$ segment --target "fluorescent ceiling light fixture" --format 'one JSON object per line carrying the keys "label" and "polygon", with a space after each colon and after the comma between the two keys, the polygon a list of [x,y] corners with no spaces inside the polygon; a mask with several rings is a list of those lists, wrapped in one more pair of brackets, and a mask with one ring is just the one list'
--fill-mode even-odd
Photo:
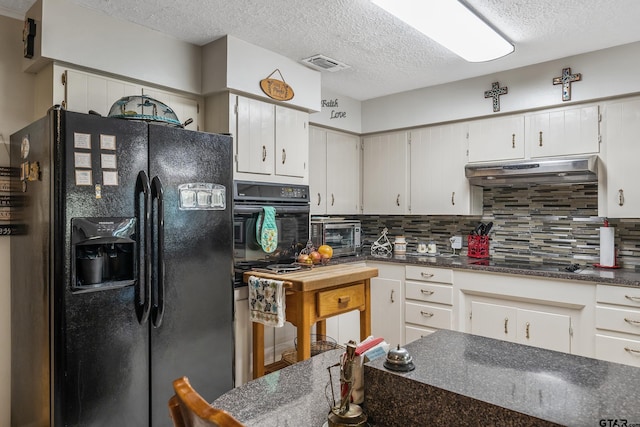
{"label": "fluorescent ceiling light fixture", "polygon": [[457,0],[372,0],[373,3],[410,25],[469,62],[481,62],[496,59],[513,52],[515,47],[506,40],[481,18]]}

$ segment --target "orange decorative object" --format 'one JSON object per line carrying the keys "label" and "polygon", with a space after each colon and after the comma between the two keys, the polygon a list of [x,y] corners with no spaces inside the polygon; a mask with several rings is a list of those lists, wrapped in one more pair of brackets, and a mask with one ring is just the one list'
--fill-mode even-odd
{"label": "orange decorative object", "polygon": [[[260,86],[262,90],[265,94],[271,98],[276,100],[283,101],[291,100],[294,96],[294,92],[292,88],[285,82],[283,77],[278,68],[266,78],[260,81]],[[281,80],[270,78],[276,72],[280,74]]]}

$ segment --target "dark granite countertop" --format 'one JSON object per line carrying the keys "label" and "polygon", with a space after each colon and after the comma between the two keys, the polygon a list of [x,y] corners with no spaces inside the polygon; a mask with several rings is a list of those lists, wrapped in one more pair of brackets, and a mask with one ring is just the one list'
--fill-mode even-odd
{"label": "dark granite countertop", "polygon": [[[493,412],[515,416],[514,420],[523,414],[551,423],[575,426],[598,426],[601,419],[625,419],[629,424],[640,423],[640,406],[637,399],[640,394],[640,369],[634,367],[447,330],[441,330],[404,346],[413,358],[416,370],[406,373],[393,373],[384,368],[382,358],[365,365],[365,389],[367,393],[378,385],[389,394],[389,399],[372,403],[369,396],[365,396],[365,407],[370,414],[390,411],[397,400],[395,396],[403,396],[411,401],[410,411],[417,416],[420,411],[432,421],[444,421],[446,417],[457,425],[470,425],[469,421],[480,421],[479,414],[484,412],[485,420],[493,418]],[[403,381],[409,380],[427,386],[421,393],[408,396],[402,386],[398,387],[393,377]],[[441,398],[447,401],[447,397],[466,397],[465,405],[478,406],[475,410],[469,407],[454,408],[452,403],[434,401]],[[507,420],[495,418],[490,425],[515,425]],[[412,423],[410,418],[405,418],[406,425],[425,425]],[[512,412],[503,412],[503,407]],[[538,425],[547,423],[532,423]]]}
{"label": "dark granite countertop", "polygon": [[385,262],[443,268],[478,271],[531,276],[557,279],[581,281],[631,287],[640,287],[640,272],[633,269],[613,269],[597,268],[591,265],[582,265],[574,273],[565,269],[571,264],[561,264],[485,259],[478,259],[448,254],[437,256],[416,255],[381,257],[366,255],[338,258],[333,258],[332,263],[355,262],[362,261]]}

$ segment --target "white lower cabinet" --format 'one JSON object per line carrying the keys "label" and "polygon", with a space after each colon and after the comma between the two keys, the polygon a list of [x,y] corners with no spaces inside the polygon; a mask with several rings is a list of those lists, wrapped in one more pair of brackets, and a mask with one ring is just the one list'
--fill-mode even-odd
{"label": "white lower cabinet", "polygon": [[403,298],[404,266],[399,264],[377,263],[367,262],[367,266],[378,268],[378,277],[371,278],[371,329],[373,337],[383,337],[391,346],[404,345],[402,326],[403,318]]}
{"label": "white lower cabinet", "polygon": [[446,269],[407,265],[405,271],[405,287],[404,320],[405,344],[425,336],[439,329],[454,329],[453,303],[453,292],[452,288],[453,278],[453,271]]}
{"label": "white lower cabinet", "polygon": [[640,289],[605,285],[598,285],[596,293],[596,358],[640,367]]}

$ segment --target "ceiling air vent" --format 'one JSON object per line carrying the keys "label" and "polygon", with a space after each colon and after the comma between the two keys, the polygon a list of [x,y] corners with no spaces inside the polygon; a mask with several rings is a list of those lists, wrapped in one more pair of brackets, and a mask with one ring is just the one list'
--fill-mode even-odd
{"label": "ceiling air vent", "polygon": [[308,58],[303,59],[302,62],[311,67],[318,70],[322,71],[326,71],[333,72],[349,68],[350,66],[346,64],[330,58],[323,55],[315,55]]}

